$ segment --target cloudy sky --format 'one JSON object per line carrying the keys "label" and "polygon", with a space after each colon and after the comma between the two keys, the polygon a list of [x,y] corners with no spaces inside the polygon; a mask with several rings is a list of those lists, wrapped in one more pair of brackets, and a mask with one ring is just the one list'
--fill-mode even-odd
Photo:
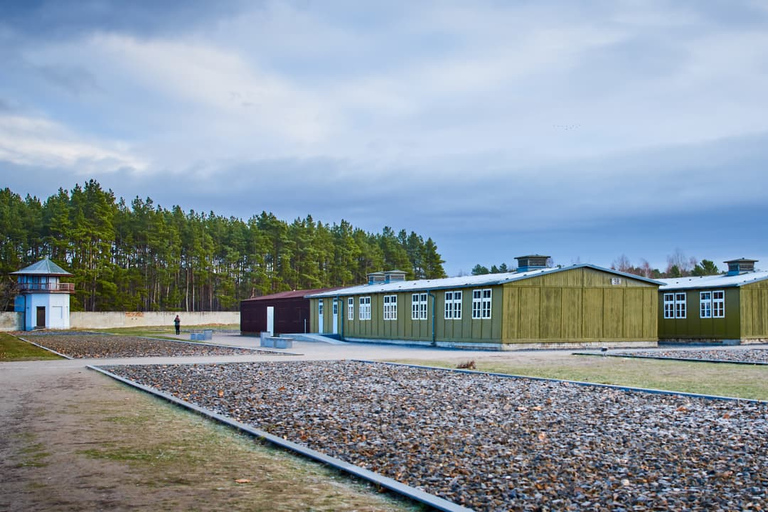
{"label": "cloudy sky", "polygon": [[764,0],[592,0],[355,1],[351,0],[219,1],[1,0],[0,5],[0,187],[43,198],[93,178],[122,198],[151,197],[158,205],[246,218],[266,210],[287,221],[308,215],[327,223],[343,220],[377,233],[386,225],[434,238],[450,275],[470,271],[475,264],[515,264],[514,256],[535,253],[551,255],[557,265],[583,261],[607,267],[623,253],[635,264],[644,259],[661,269],[673,252],[716,261],[744,256],[762,260],[758,265],[768,269],[768,5]]}

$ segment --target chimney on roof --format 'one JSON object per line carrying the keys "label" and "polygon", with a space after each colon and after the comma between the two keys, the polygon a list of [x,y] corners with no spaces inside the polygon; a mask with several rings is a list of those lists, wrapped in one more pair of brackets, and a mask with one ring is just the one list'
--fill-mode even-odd
{"label": "chimney on roof", "polygon": [[550,256],[540,255],[527,255],[514,258],[519,261],[518,262],[517,272],[525,272],[549,267]]}
{"label": "chimney on roof", "polygon": [[728,270],[727,275],[732,276],[755,271],[754,265],[758,260],[749,259],[743,258],[739,258],[741,259],[736,259],[723,262],[728,264]]}

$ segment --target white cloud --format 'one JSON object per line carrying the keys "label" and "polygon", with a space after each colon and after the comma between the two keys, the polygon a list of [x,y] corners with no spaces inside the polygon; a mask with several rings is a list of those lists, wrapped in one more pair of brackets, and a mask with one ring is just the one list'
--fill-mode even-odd
{"label": "white cloud", "polygon": [[72,132],[66,127],[49,120],[41,118],[26,117],[18,115],[0,115],[0,161],[5,161],[16,165],[55,168],[75,168],[80,174],[99,174],[128,169],[135,171],[144,171],[148,165],[146,161],[134,155],[126,144],[112,141],[90,140]]}
{"label": "white cloud", "polygon": [[154,93],[163,93],[169,100],[183,102],[195,110],[202,109],[209,117],[201,122],[212,121],[229,132],[235,123],[240,125],[237,131],[251,136],[253,131],[279,134],[287,142],[304,144],[317,142],[327,136],[328,130],[322,118],[326,115],[322,100],[308,91],[296,87],[288,80],[259,68],[252,62],[247,62],[236,52],[218,48],[213,44],[202,44],[186,41],[140,40],[124,36],[101,35],[88,42],[92,50],[122,58],[122,73],[131,75],[134,80]]}

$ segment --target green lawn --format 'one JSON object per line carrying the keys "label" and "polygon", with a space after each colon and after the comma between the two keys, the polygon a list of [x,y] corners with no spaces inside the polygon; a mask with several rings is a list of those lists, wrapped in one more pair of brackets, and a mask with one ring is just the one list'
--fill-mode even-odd
{"label": "green lawn", "polygon": [[[609,357],[580,356],[566,354],[550,359],[533,356],[529,362],[520,356],[507,358],[501,356],[475,360],[477,370],[481,371],[514,375],[548,378],[685,392],[732,397],[768,400],[768,367],[743,365],[649,360]],[[456,362],[434,360],[430,361],[398,361],[414,364],[455,368]]]}
{"label": "green lawn", "polygon": [[54,359],[63,359],[57,355],[37,347],[29,343],[22,341],[15,337],[5,333],[0,333],[0,361],[4,362],[11,361],[41,360]]}

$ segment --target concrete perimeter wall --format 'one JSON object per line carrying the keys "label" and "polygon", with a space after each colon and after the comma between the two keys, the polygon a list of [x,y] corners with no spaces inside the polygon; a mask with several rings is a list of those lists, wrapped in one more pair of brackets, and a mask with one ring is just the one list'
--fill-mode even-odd
{"label": "concrete perimeter wall", "polygon": [[[198,325],[235,324],[240,325],[240,312],[70,312],[70,329],[89,329],[154,326],[173,326],[173,321],[176,315],[180,316],[182,329]],[[21,330],[23,324],[22,313],[8,312],[0,312],[0,331],[8,331]]]}
{"label": "concrete perimeter wall", "polygon": [[0,331],[17,331],[22,330],[23,326],[23,312],[0,312]]}

